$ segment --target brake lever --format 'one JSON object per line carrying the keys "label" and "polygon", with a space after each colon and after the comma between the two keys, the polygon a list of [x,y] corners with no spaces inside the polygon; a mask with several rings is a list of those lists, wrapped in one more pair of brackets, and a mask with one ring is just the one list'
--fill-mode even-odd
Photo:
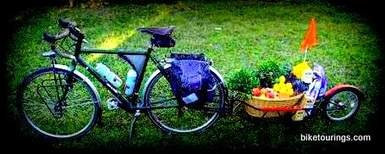
{"label": "brake lever", "polygon": [[[77,38],[71,34],[72,35],[69,35],[72,40],[76,42],[77,42],[77,39],[79,38]],[[85,39],[83,39],[82,42],[88,44],[89,42]]]}
{"label": "brake lever", "polygon": [[84,41],[82,42],[88,44],[89,42],[85,39],[81,40]]}

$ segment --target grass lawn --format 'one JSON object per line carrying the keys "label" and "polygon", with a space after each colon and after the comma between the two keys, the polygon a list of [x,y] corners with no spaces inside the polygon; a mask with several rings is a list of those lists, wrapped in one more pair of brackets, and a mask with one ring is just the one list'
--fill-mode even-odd
{"label": "grass lawn", "polygon": [[[259,61],[270,59],[294,64],[304,57],[299,51],[299,47],[307,28],[309,19],[315,16],[317,23],[319,44],[310,50],[308,57],[310,61],[324,66],[329,80],[329,88],[339,83],[347,83],[358,86],[365,92],[366,98],[354,120],[337,123],[330,122],[320,116],[301,122],[293,122],[282,120],[261,120],[248,118],[242,110],[231,115],[220,118],[218,122],[202,133],[196,134],[181,134],[169,135],[163,133],[143,114],[137,124],[132,145],[128,145],[128,130],[132,115],[121,110],[109,111],[105,102],[111,96],[99,83],[94,82],[102,98],[103,112],[103,126],[97,126],[81,140],[72,140],[53,144],[54,149],[85,149],[92,150],[107,149],[115,151],[125,149],[129,147],[138,148],[146,147],[157,149],[176,147],[228,148],[232,149],[251,148],[273,148],[277,147],[302,151],[314,146],[328,146],[335,142],[315,144],[300,141],[300,134],[352,134],[365,135],[374,133],[372,128],[378,108],[379,80],[379,73],[380,69],[378,65],[381,55],[376,34],[363,17],[327,3],[318,2],[298,3],[279,2],[275,3],[263,2],[232,1],[228,2],[212,2],[208,3],[180,2],[173,4],[155,4],[137,5],[133,4],[115,5],[108,5],[101,9],[65,8],[46,8],[42,10],[31,10],[28,15],[15,17],[21,23],[14,34],[10,46],[11,50],[7,56],[7,79],[12,79],[8,84],[11,90],[8,110],[10,115],[15,115],[15,90],[18,83],[30,72],[39,67],[48,66],[50,61],[40,56],[43,51],[49,50],[49,46],[41,40],[43,32],[47,31],[52,33],[58,31],[57,20],[61,17],[67,17],[77,22],[86,35],[86,39],[90,42],[87,46],[112,49],[117,48],[142,49],[146,47],[147,36],[139,34],[135,29],[141,27],[175,25],[176,29],[174,33],[177,42],[175,48],[167,49],[160,49],[155,54],[161,58],[167,56],[170,51],[204,53],[213,60],[215,66],[224,77],[226,81],[229,77],[229,73],[241,67],[254,67]],[[111,56],[86,55],[85,59],[92,64],[102,62],[106,64],[123,79],[128,69],[127,65]],[[145,80],[155,69],[154,64],[150,63]],[[25,133],[30,133],[30,129],[20,129]],[[69,64],[67,60],[60,60],[60,62]],[[332,146],[338,146],[341,142],[337,142]],[[13,116],[14,120],[18,120],[17,116]]]}

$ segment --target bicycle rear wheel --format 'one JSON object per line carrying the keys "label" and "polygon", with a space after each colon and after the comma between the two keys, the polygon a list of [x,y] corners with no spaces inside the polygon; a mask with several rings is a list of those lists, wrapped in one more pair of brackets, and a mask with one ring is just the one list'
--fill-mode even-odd
{"label": "bicycle rear wheel", "polygon": [[225,88],[223,82],[218,74],[215,73],[215,71],[211,71],[211,73],[214,77],[216,86],[214,98],[212,102],[205,102],[203,106],[182,106],[178,104],[176,98],[173,94],[169,83],[165,77],[158,71],[150,78],[145,90],[144,101],[147,107],[149,107],[148,114],[153,123],[154,123],[160,128],[164,131],[169,132],[183,133],[196,132],[204,130],[212,125],[218,118],[222,108],[223,110],[226,97]]}
{"label": "bicycle rear wheel", "polygon": [[19,87],[17,93],[17,100],[19,112],[28,125],[36,132],[44,137],[52,139],[63,139],[80,137],[85,134],[94,126],[97,121],[100,110],[99,103],[100,101],[96,91],[86,82],[87,79],[67,70],[51,67],[37,70],[25,78]]}

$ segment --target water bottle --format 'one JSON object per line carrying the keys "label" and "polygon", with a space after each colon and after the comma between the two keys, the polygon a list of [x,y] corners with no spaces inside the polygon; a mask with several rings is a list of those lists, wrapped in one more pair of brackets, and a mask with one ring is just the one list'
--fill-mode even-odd
{"label": "water bottle", "polygon": [[104,79],[108,80],[113,87],[117,88],[121,86],[122,85],[122,81],[115,73],[111,71],[108,67],[101,63],[97,63],[96,66],[96,72],[101,75]]}
{"label": "water bottle", "polygon": [[135,84],[137,75],[136,71],[132,69],[130,69],[127,73],[126,81],[125,86],[125,94],[128,96],[132,94],[134,89]]}

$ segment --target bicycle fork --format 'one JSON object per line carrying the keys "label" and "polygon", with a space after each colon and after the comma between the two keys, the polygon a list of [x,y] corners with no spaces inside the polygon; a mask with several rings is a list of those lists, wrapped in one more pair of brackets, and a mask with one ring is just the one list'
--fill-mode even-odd
{"label": "bicycle fork", "polygon": [[[54,67],[57,63],[56,57],[56,53],[53,51],[51,51],[43,53],[43,57],[49,57],[51,64],[53,72],[53,79],[54,83],[46,83],[52,81],[52,79],[45,80],[41,82],[41,86],[47,95],[51,95],[50,94],[46,88],[52,87],[53,86],[56,94],[56,100],[51,100],[52,102],[51,103],[46,101],[47,100],[42,99],[42,102],[43,100],[51,113],[55,118],[59,118],[63,116],[63,111],[64,113],[63,106],[69,105],[65,101],[66,98],[68,93],[73,87],[74,77],[74,73],[76,65],[76,61],[72,60],[71,70],[69,74],[67,74],[63,77],[60,76],[60,73],[58,73],[56,68]],[[42,98],[42,92],[40,88],[37,89],[37,94]],[[49,84],[53,84],[53,85],[49,85]]]}

